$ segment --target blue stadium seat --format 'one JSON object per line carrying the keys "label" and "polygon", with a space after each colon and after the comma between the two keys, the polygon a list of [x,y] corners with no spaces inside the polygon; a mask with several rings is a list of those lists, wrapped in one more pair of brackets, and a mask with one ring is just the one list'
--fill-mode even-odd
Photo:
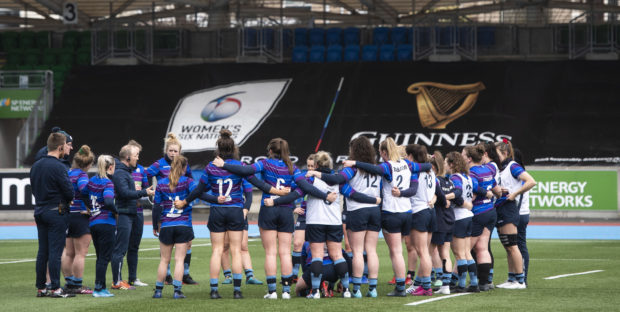
{"label": "blue stadium seat", "polygon": [[308,61],[308,48],[305,46],[296,46],[293,48],[292,55],[292,62],[295,63],[304,63]]}
{"label": "blue stadium seat", "polygon": [[327,48],[326,61],[327,62],[342,62],[342,59],[343,49],[341,45],[332,45]]}
{"label": "blue stadium seat", "polygon": [[453,36],[453,28],[451,27],[437,27],[435,28],[436,34],[436,42],[437,42],[439,46],[452,46]]}
{"label": "blue stadium seat", "polygon": [[344,54],[344,61],[347,62],[358,62],[359,60],[360,53],[360,49],[359,45],[348,45],[345,47]]}
{"label": "blue stadium seat", "polygon": [[272,28],[263,28],[263,46],[269,49],[273,49],[274,47],[274,29]]}
{"label": "blue stadium seat", "polygon": [[309,36],[310,46],[324,46],[324,29],[320,28],[311,28],[309,32]]}
{"label": "blue stadium seat", "polygon": [[345,46],[354,45],[359,45],[360,43],[360,31],[358,28],[354,27],[349,27],[345,29],[344,30],[344,44]]}
{"label": "blue stadium seat", "polygon": [[376,45],[364,45],[362,49],[361,57],[362,61],[369,62],[373,62],[377,61],[377,59],[378,49]]}
{"label": "blue stadium seat", "polygon": [[258,30],[254,28],[246,28],[244,29],[245,35],[245,47],[248,48],[257,48],[258,46],[258,39],[257,41],[258,35]]}
{"label": "blue stadium seat", "polygon": [[325,47],[316,45],[310,48],[309,58],[309,62],[312,63],[321,63],[325,61]]}
{"label": "blue stadium seat", "polygon": [[478,27],[477,30],[477,41],[478,45],[485,46],[491,46],[495,45],[495,27],[486,26],[484,27]]}
{"label": "blue stadium seat", "polygon": [[295,28],[294,31],[294,45],[297,46],[307,46],[308,44],[307,35],[307,31],[309,31],[305,28]]}
{"label": "blue stadium seat", "polygon": [[377,27],[373,29],[373,41],[374,45],[381,45],[387,43],[389,43],[389,28],[385,27]]}
{"label": "blue stadium seat", "polygon": [[385,44],[380,46],[379,53],[379,60],[383,62],[395,61],[394,60],[394,52],[395,48],[393,44]]}
{"label": "blue stadium seat", "polygon": [[290,29],[283,29],[282,36],[283,49],[285,50],[289,50],[289,49],[292,45],[293,35],[293,31]]}
{"label": "blue stadium seat", "polygon": [[400,45],[403,44],[408,43],[410,30],[409,28],[401,27],[396,27],[391,29],[391,42],[396,45]]}
{"label": "blue stadium seat", "polygon": [[421,47],[425,47],[430,45],[431,31],[431,29],[427,27],[418,27],[420,28],[416,28],[416,32],[417,38],[414,38],[416,42],[412,41],[413,45],[418,45]]}
{"label": "blue stadium seat", "polygon": [[399,61],[411,61],[413,57],[413,45],[409,44],[402,44],[404,45],[399,45],[397,48],[397,54],[396,59]]}
{"label": "blue stadium seat", "polygon": [[326,32],[326,44],[328,47],[332,45],[342,45],[342,29],[340,28],[328,28]]}

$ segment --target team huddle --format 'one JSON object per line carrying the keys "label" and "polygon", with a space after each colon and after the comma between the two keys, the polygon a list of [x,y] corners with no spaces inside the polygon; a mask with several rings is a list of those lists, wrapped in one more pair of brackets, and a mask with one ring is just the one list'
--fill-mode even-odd
{"label": "team huddle", "polygon": [[[247,284],[263,285],[255,278],[248,248],[248,214],[252,201],[252,187],[262,190],[258,224],[265,253],[266,299],[277,299],[277,267],[279,258],[282,299],[290,299],[293,284],[296,295],[314,299],[333,296],[334,287],[346,298],[362,298],[362,284],[368,284],[365,297],[377,297],[379,262],[377,251],[379,232],[383,233],[393,268],[395,289],[386,296],[432,296],[434,292],[442,294],[488,291],[493,288],[493,258],[490,248],[491,235],[496,226],[508,260],[508,280],[496,287],[511,289],[526,289],[529,259],[525,238],[526,227],[529,221],[528,192],[537,182],[526,172],[510,141],[482,143],[443,155],[437,151],[429,155],[425,146],[417,144],[398,146],[391,137],[379,143],[379,164],[375,149],[368,138],[361,136],[350,142],[348,158],[340,171],[334,171],[334,164],[329,152],[320,151],[307,158],[307,169],[303,172],[292,163],[287,142],[280,138],[271,139],[267,147],[268,157],[247,166],[240,162],[238,149],[228,130],[222,130],[216,144],[215,159],[207,165],[198,181],[193,180],[187,158],[181,154],[181,144],[173,133],[166,136],[163,158],[146,168],[137,164],[142,146],[133,141],[122,147],[117,158],[107,155],[96,157],[87,145],[81,146],[67,169],[72,138],[65,131],[56,131],[49,136],[45,155],[35,162],[31,171],[31,183],[36,201],[35,218],[39,235],[39,252],[37,256],[37,296],[68,297],[78,294],[91,294],[95,297],[113,297],[106,287],[106,270],[111,263],[113,282],[111,288],[125,290],[148,285],[137,279],[138,251],[144,223],[143,206],[153,205],[153,233],[160,240],[160,260],[153,298],[161,298],[165,284],[173,284],[175,299],[185,298],[182,284],[197,284],[190,275],[192,230],[192,206],[197,198],[210,203],[208,223],[211,238],[210,283],[212,299],[219,299],[220,270],[224,271],[224,284],[233,284],[233,298],[242,299],[241,285],[244,272]],[[93,290],[83,285],[84,261],[91,239],[96,250],[96,276]],[[128,279],[122,280],[122,263],[127,255]],[[98,170],[90,179],[87,172],[94,164]],[[407,248],[407,265],[403,256],[403,240]],[[67,283],[60,288],[60,270]],[[173,248],[175,265],[170,269]],[[452,264],[450,250],[457,261]]]}

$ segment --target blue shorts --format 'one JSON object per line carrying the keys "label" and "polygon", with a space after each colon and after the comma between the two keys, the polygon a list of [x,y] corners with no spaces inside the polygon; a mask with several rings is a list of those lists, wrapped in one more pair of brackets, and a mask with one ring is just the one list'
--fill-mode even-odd
{"label": "blue shorts", "polygon": [[77,212],[75,213],[69,213],[68,220],[68,224],[67,237],[74,238],[78,238],[86,234],[90,234],[89,219],[89,215],[82,214]]}
{"label": "blue shorts", "polygon": [[505,200],[500,206],[496,207],[497,213],[497,227],[499,228],[507,224],[513,224],[518,227],[520,217],[519,213],[519,209],[516,204],[516,201]]}
{"label": "blue shorts", "polygon": [[396,213],[392,213],[382,212],[382,228],[388,233],[401,233],[401,235],[409,235],[411,231],[411,212]]}
{"label": "blue shorts", "polygon": [[346,229],[354,232],[369,231],[380,232],[382,223],[381,212],[381,208],[378,206],[374,207],[361,208],[356,210],[350,211],[347,214],[348,221],[346,224]]}
{"label": "blue shorts", "polygon": [[412,215],[412,220],[411,229],[416,230],[420,232],[431,232],[429,233],[435,232],[437,228],[435,211],[432,209],[424,209]]}
{"label": "blue shorts", "polygon": [[334,242],[342,242],[343,236],[343,229],[342,225],[325,225],[311,224],[307,224],[305,232],[305,240],[312,243],[320,243],[329,241]]}
{"label": "blue shorts", "polygon": [[432,235],[431,239],[431,243],[437,246],[441,246],[445,244],[444,243],[448,242],[452,242],[452,237],[453,237],[452,233],[442,232],[433,232]]}
{"label": "blue shorts", "polygon": [[160,229],[159,238],[160,242],[166,245],[171,245],[179,243],[186,243],[192,241],[194,238],[193,228],[186,226],[171,226],[169,227],[164,227]]}
{"label": "blue shorts", "polygon": [[472,232],[473,220],[472,222],[473,217],[470,217],[455,221],[455,223],[453,229],[453,236],[460,239],[464,238],[471,237]]}
{"label": "blue shorts", "polygon": [[219,233],[229,231],[243,231],[245,226],[246,221],[243,215],[243,209],[238,207],[227,207],[211,206],[210,212],[208,220],[207,226],[210,232],[214,232]]}
{"label": "blue shorts", "polygon": [[295,227],[294,230],[296,231],[301,230],[305,230],[306,228],[306,218],[305,214],[303,215],[298,215],[295,223]]}
{"label": "blue shorts", "polygon": [[473,223],[471,236],[476,237],[482,235],[484,228],[487,228],[492,233],[497,220],[497,214],[495,209],[492,209],[477,215],[474,215],[472,219]]}
{"label": "blue shorts", "polygon": [[259,213],[258,222],[259,227],[264,230],[273,230],[281,232],[293,233],[295,227],[293,211],[290,207],[277,206],[269,207],[265,206],[261,206]]}

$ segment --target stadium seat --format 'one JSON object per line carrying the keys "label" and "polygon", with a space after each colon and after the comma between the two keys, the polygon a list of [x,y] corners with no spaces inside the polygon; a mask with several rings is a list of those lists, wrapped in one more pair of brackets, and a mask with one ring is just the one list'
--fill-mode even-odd
{"label": "stadium seat", "polygon": [[385,27],[377,27],[373,29],[373,41],[374,45],[381,45],[387,43],[389,43],[389,28]]}
{"label": "stadium seat", "polygon": [[39,65],[40,61],[40,53],[38,49],[27,49],[23,55],[23,64],[26,66],[31,66],[33,67]]}
{"label": "stadium seat", "polygon": [[345,46],[354,45],[358,45],[359,47],[360,41],[360,31],[358,28],[354,27],[349,27],[345,29],[344,30],[344,44]]}
{"label": "stadium seat", "polygon": [[19,38],[19,45],[20,49],[25,49],[23,50],[36,48],[35,33],[31,31],[24,31],[20,33]]}
{"label": "stadium seat", "polygon": [[310,48],[309,57],[309,62],[312,63],[321,63],[325,61],[325,48],[324,46],[320,46],[316,45],[318,46],[313,46]]}
{"label": "stadium seat", "polygon": [[83,31],[81,32],[80,32],[78,37],[79,39],[79,49],[90,49],[91,47],[91,32],[89,31]]}
{"label": "stadium seat", "polygon": [[453,35],[453,27],[437,27],[435,28],[436,36],[436,41],[439,46],[443,46],[444,47],[448,46],[452,47]]}
{"label": "stadium seat", "polygon": [[273,28],[263,28],[262,31],[263,40],[262,42],[264,47],[268,49],[273,49],[274,47],[274,33],[275,33]]}
{"label": "stadium seat", "polygon": [[65,48],[74,50],[77,46],[77,42],[78,32],[76,31],[66,31],[63,35],[62,47]]}
{"label": "stadium seat", "polygon": [[1,33],[2,45],[3,51],[8,53],[9,52],[18,48],[18,39],[19,35],[17,32],[11,31],[6,31],[8,32],[3,32]]}
{"label": "stadium seat", "polygon": [[380,61],[385,62],[394,61],[394,52],[395,48],[393,44],[385,44],[381,46],[380,45],[379,55],[379,59]]}
{"label": "stadium seat", "polygon": [[308,48],[305,46],[296,46],[293,48],[292,55],[292,62],[295,63],[304,63],[308,61]]}
{"label": "stadium seat", "polygon": [[245,32],[244,37],[244,44],[246,48],[257,48],[258,46],[258,30],[254,28],[244,28],[243,31]]}
{"label": "stadium seat", "polygon": [[397,61],[411,61],[413,57],[413,45],[409,44],[402,44],[397,47],[397,55],[396,57]]}
{"label": "stadium seat", "polygon": [[294,46],[308,46],[307,33],[308,32],[307,28],[295,28],[294,31]]}
{"label": "stadium seat", "polygon": [[391,29],[391,42],[395,45],[399,45],[403,44],[408,43],[410,30],[409,28],[401,27],[396,27]]}
{"label": "stadium seat", "polygon": [[332,45],[342,45],[342,39],[341,41],[342,33],[342,29],[340,28],[328,28],[326,32],[326,44],[328,47]]}
{"label": "stadium seat", "polygon": [[46,31],[40,31],[35,34],[36,47],[41,50],[46,49],[50,47],[50,32]]}
{"label": "stadium seat", "polygon": [[359,60],[360,53],[360,49],[359,45],[347,45],[344,50],[344,57],[343,57],[345,62],[358,62]]}
{"label": "stadium seat", "polygon": [[70,67],[73,65],[74,61],[74,54],[73,50],[69,49],[62,49],[59,53],[57,57],[57,61],[59,65]]}
{"label": "stadium seat", "polygon": [[6,59],[6,64],[9,65],[17,66],[21,64],[22,63],[23,55],[23,51],[18,49],[12,49],[8,51]]}
{"label": "stadium seat", "polygon": [[376,45],[366,45],[362,47],[361,60],[365,62],[373,62],[377,61],[377,59],[378,49]]}
{"label": "stadium seat", "polygon": [[326,61],[327,62],[341,62],[342,60],[343,49],[341,45],[332,45],[327,48]]}
{"label": "stadium seat", "polygon": [[309,32],[309,36],[310,46],[324,46],[324,29],[320,28],[311,28]]}
{"label": "stadium seat", "polygon": [[294,32],[290,29],[283,29],[282,34],[282,45],[284,50],[287,51],[292,47],[293,33]]}
{"label": "stadium seat", "polygon": [[418,27],[420,28],[416,28],[416,32],[417,38],[414,38],[416,42],[412,41],[413,45],[418,45],[421,47],[425,47],[430,45],[431,31],[431,29],[427,27]]}
{"label": "stadium seat", "polygon": [[76,57],[76,65],[81,65],[85,66],[87,65],[91,65],[91,52],[89,48],[82,48],[77,52]]}

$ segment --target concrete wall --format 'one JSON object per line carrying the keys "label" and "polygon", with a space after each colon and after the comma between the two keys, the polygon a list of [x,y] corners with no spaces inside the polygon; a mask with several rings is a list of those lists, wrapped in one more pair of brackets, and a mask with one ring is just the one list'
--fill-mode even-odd
{"label": "concrete wall", "polygon": [[0,119],[0,146],[3,148],[0,148],[0,168],[15,168],[16,160],[16,138],[24,123],[25,119]]}

